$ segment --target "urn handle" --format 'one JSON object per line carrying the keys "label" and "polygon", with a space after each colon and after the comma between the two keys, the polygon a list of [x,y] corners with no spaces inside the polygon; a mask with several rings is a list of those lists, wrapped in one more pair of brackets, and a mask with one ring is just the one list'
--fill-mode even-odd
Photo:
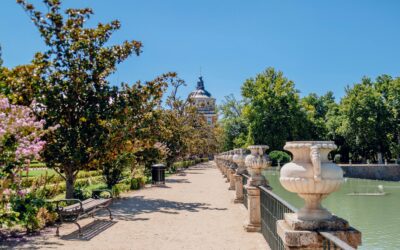
{"label": "urn handle", "polygon": [[313,167],[313,177],[316,182],[320,182],[322,178],[321,177],[321,162],[320,149],[317,145],[310,147],[310,156]]}

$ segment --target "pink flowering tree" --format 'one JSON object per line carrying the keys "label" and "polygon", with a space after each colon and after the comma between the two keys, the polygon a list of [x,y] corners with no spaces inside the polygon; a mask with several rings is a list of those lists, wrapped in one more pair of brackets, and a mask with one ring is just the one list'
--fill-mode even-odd
{"label": "pink flowering tree", "polygon": [[39,158],[39,152],[44,148],[45,142],[40,138],[45,134],[44,125],[44,120],[37,120],[33,112],[31,107],[28,107],[10,104],[7,98],[0,98],[0,176],[1,180],[8,179],[12,181],[16,180],[17,173],[23,170],[22,166],[28,166],[31,160]]}
{"label": "pink flowering tree", "polygon": [[29,205],[33,200],[25,197],[32,194],[27,194],[27,190],[21,189],[20,185],[21,175],[22,171],[27,169],[31,160],[39,159],[39,154],[45,145],[45,142],[41,139],[44,134],[50,130],[44,130],[44,120],[38,120],[33,113],[33,108],[39,108],[34,102],[30,107],[9,104],[8,99],[0,96],[0,227],[7,226],[12,226],[16,223],[24,225],[28,229],[36,228],[37,221],[36,216],[38,208],[22,209],[32,213],[18,211],[13,207],[24,207]]}

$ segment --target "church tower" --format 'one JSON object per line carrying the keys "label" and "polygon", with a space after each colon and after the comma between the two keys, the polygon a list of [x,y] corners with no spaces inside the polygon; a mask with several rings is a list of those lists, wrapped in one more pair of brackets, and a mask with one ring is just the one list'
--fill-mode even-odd
{"label": "church tower", "polygon": [[215,125],[217,121],[216,106],[216,99],[212,97],[210,93],[206,90],[205,91],[204,82],[201,75],[197,84],[196,90],[195,90],[189,95],[189,99],[190,97],[192,103],[197,107],[198,113],[204,117],[206,121],[209,125]]}

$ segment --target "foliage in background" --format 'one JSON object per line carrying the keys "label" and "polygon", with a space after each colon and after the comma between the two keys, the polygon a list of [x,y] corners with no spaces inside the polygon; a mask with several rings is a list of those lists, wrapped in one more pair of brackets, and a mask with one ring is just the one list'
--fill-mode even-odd
{"label": "foliage in background", "polygon": [[243,102],[236,100],[233,95],[225,96],[225,99],[220,106],[220,110],[222,117],[221,122],[222,132],[220,135],[222,143],[222,151],[227,151],[234,148],[240,148],[246,146],[247,133],[248,133],[246,121],[242,115],[242,111],[244,106]]}
{"label": "foliage in background", "polygon": [[178,95],[178,91],[180,87],[185,85],[184,81],[178,79],[171,83],[172,91],[168,97],[166,102],[167,108],[159,111],[162,113],[160,124],[161,133],[160,142],[168,148],[166,158],[167,167],[171,168],[175,162],[181,159],[186,159],[190,157],[200,157],[207,156],[215,152],[219,149],[219,145],[217,135],[218,127],[213,127],[208,124],[202,116],[197,113],[197,109],[193,104],[190,98],[182,100]]}
{"label": "foliage in background", "polygon": [[278,162],[279,162],[281,166],[286,163],[291,161],[291,158],[289,154],[283,151],[275,150],[273,151],[272,151],[268,154],[270,159],[272,162],[272,166],[278,166]]}
{"label": "foliage in background", "polygon": [[388,136],[392,130],[391,116],[387,105],[376,85],[368,78],[363,78],[361,83],[353,85],[353,88],[347,88],[345,97],[341,100],[340,107],[340,111],[343,117],[339,130],[349,146],[354,157],[361,157],[364,162],[368,159],[376,160],[380,163],[383,163],[383,156],[389,157],[390,140],[388,140]]}
{"label": "foliage in background", "polygon": [[[241,103],[232,96],[227,97],[225,102],[221,107],[223,118],[221,122],[223,128],[222,141],[224,151],[253,144],[266,144],[270,146],[270,150],[282,150],[285,142],[293,140],[333,140],[339,147],[330,155],[340,154],[340,161],[345,162],[351,159],[355,162],[366,162],[366,160],[382,163],[384,158],[400,160],[400,78],[393,78],[387,75],[381,75],[374,81],[368,78],[363,78],[360,82],[346,88],[346,95],[337,103],[331,91],[322,96],[312,93],[302,98],[298,97],[298,92],[294,87],[294,83],[285,78],[282,72],[278,72],[270,67],[260,74],[245,81],[242,87],[242,92],[244,107],[240,108]],[[245,136],[247,141],[243,142]]]}

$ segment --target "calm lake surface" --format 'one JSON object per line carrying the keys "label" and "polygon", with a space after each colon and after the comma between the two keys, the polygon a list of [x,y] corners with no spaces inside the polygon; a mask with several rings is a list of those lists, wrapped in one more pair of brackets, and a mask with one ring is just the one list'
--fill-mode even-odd
{"label": "calm lake surface", "polygon": [[[391,182],[361,179],[347,178],[339,191],[332,194],[323,201],[323,206],[336,215],[349,221],[350,225],[362,232],[362,245],[359,249],[400,249],[400,182]],[[266,171],[264,173],[273,189],[273,191],[295,207],[300,208],[303,206],[303,200],[295,194],[287,191],[279,184],[279,171]],[[387,194],[383,196],[376,196],[346,195],[352,193],[379,192],[379,184]]]}

